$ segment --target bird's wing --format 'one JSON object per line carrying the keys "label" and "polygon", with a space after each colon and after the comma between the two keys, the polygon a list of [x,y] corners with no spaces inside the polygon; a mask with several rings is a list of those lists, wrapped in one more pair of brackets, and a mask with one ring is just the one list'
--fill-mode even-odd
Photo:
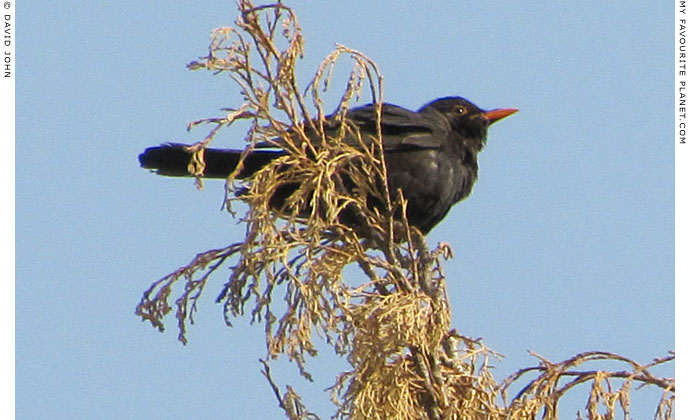
{"label": "bird's wing", "polygon": [[[441,147],[441,135],[444,130],[445,126],[427,115],[416,112],[391,104],[383,104],[380,121],[384,150],[395,150],[403,148],[414,148],[435,149]],[[367,144],[372,141],[377,132],[377,119],[375,106],[369,105],[350,110],[346,116],[360,129],[361,134],[368,134]]]}
{"label": "bird's wing", "polygon": [[[383,104],[381,112],[381,127],[384,150],[388,151],[406,149],[436,149],[441,147],[442,140],[449,130],[447,123],[441,116],[427,113],[414,112],[396,105],[388,104]],[[347,119],[357,126],[363,139],[356,138],[354,134],[347,134],[342,140],[351,145],[372,144],[377,132],[377,119],[375,106],[371,104],[349,110],[346,115]],[[342,125],[340,121],[335,115],[326,116],[326,132],[335,136]],[[273,148],[283,142],[279,140],[272,142],[263,142],[255,145],[256,148]]]}

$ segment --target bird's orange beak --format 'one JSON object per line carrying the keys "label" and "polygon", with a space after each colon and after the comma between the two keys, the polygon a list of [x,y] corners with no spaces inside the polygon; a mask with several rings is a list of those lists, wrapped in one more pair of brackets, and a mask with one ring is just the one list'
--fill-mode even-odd
{"label": "bird's orange beak", "polygon": [[518,111],[518,109],[508,108],[502,109],[497,109],[486,111],[482,114],[489,122],[489,124],[493,123],[510,115]]}

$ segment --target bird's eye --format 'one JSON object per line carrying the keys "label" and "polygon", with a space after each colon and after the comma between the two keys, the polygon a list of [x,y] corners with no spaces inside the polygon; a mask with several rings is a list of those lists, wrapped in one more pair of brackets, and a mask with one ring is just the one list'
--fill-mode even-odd
{"label": "bird's eye", "polygon": [[465,106],[461,105],[457,105],[453,107],[453,112],[458,115],[463,115],[467,112],[467,108]]}

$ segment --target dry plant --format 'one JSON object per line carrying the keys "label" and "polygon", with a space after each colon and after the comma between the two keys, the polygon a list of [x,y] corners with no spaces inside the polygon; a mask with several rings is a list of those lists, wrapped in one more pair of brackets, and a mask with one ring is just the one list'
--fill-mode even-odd
{"label": "dry plant", "polygon": [[[630,419],[630,391],[634,384],[640,386],[654,386],[661,389],[661,397],[654,416],[657,420],[673,418],[673,407],[675,396],[675,380],[671,378],[659,378],[652,373],[651,369],[673,361],[676,357],[672,351],[668,356],[656,359],[646,365],[642,365],[628,358],[607,352],[593,351],[579,354],[571,358],[558,363],[554,363],[539,355],[532,353],[540,362],[539,366],[522,369],[507,377],[500,388],[503,400],[506,406],[509,419],[534,419],[540,412],[545,420],[558,419],[558,404],[565,394],[576,386],[586,383],[590,383],[589,397],[585,406],[586,418],[592,420],[610,420],[616,418],[616,410],[622,413],[625,420]],[[599,361],[623,365],[623,371],[581,369],[582,365],[592,364]],[[531,380],[508,402],[508,390],[515,387],[521,378],[534,373],[538,376]],[[579,412],[577,419],[582,418]]]}
{"label": "dry plant", "polygon": [[[223,305],[226,324],[248,311],[252,321],[264,323],[267,349],[263,372],[288,419],[318,418],[302,404],[299,394],[289,385],[283,393],[272,379],[268,361],[284,353],[308,379],[307,356],[316,356],[314,336],[320,336],[351,364],[351,370],[338,375],[330,392],[337,407],[336,419],[532,419],[541,414],[548,419],[556,418],[556,405],[562,394],[577,383],[593,382],[587,414],[590,419],[613,418],[613,414],[597,415],[597,404],[626,406],[631,382],[659,385],[665,391],[656,418],[670,419],[674,392],[672,379],[656,379],[646,367],[612,354],[607,357],[631,363],[630,373],[571,371],[573,367],[592,358],[607,358],[606,353],[586,354],[556,365],[541,358],[541,366],[520,371],[500,385],[492,378],[490,358],[498,356],[477,340],[460,335],[450,326],[450,313],[441,261],[452,256],[447,245],[430,250],[421,234],[406,223],[405,202],[396,191],[388,192],[380,128],[377,136],[354,145],[341,141],[347,135],[358,135],[357,128],[343,117],[350,103],[366,91],[375,104],[381,105],[382,79],[374,62],[359,52],[340,45],[324,59],[304,91],[298,87],[296,64],[303,54],[303,37],[294,11],[281,3],[258,6],[247,0],[238,1],[240,14],[233,27],[214,29],[208,55],[188,65],[189,69],[203,69],[230,75],[240,87],[244,103],[236,109],[226,109],[227,116],[192,122],[189,128],[205,124],[212,126],[207,137],[189,148],[194,152],[188,168],[200,184],[204,168],[204,150],[220,130],[241,119],[250,121],[244,157],[259,144],[271,144],[287,153],[241,183],[235,179],[242,165],[227,180],[226,207],[231,211],[238,200],[248,207],[241,219],[247,231],[243,241],[198,254],[190,263],[154,283],[145,293],[135,312],[162,331],[165,317],[175,310],[181,342],[186,343],[185,332],[210,277],[222,264],[232,264],[232,270],[216,301]],[[349,58],[352,69],[336,111],[337,121],[326,121],[321,94],[329,88],[336,63]],[[282,212],[272,211],[271,196],[282,188],[295,189]],[[540,375],[508,402],[508,388],[533,371]],[[344,278],[343,269],[350,264],[361,268],[361,279]],[[625,385],[615,392],[606,387],[608,379],[621,376]],[[560,377],[575,377],[569,384],[558,387]],[[326,127],[332,132],[335,124],[339,135],[326,136]]]}

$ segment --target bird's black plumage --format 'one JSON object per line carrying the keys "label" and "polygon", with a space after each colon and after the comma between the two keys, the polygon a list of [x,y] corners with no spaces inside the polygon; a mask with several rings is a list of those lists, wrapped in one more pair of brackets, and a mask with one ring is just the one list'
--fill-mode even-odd
{"label": "bird's black plumage", "polygon": [[[425,234],[441,221],[453,205],[469,195],[478,176],[477,156],[485,144],[488,125],[518,110],[512,109],[500,109],[485,111],[461,97],[446,97],[431,102],[415,112],[395,105],[383,104],[380,120],[389,188],[391,194],[400,189],[407,200],[407,215],[409,223]],[[138,157],[142,167],[152,169],[158,174],[170,176],[190,176],[187,168],[192,154],[182,144],[165,144],[147,149]],[[216,178],[226,178],[238,165],[241,150],[208,148],[205,152],[205,177]],[[357,126],[364,142],[371,142],[377,131],[376,109],[374,105],[367,105],[347,111],[346,118]],[[239,177],[243,178],[251,175],[272,160],[282,155],[283,151],[255,150],[246,159]],[[337,130],[338,121],[333,115],[327,118],[328,130]],[[342,140],[356,146],[360,142],[351,135]],[[282,205],[283,199],[271,202],[278,206]]]}

